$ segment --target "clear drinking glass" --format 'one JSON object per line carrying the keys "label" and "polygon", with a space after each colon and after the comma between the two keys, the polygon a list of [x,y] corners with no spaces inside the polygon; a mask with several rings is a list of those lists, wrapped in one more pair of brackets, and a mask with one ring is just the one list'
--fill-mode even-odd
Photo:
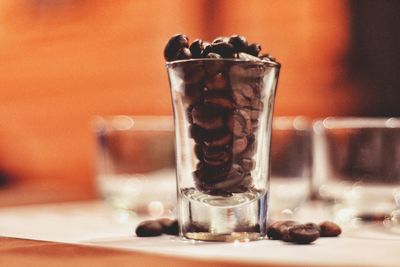
{"label": "clear drinking glass", "polygon": [[314,175],[314,184],[320,198],[332,203],[335,219],[344,222],[380,222],[389,217],[393,210],[398,209],[400,204],[400,120],[395,118],[328,118],[315,122],[314,127],[314,164],[315,168]]}
{"label": "clear drinking glass", "polygon": [[311,123],[304,117],[298,116],[296,117],[275,117],[273,121],[271,156],[271,179],[270,212],[274,219],[285,218],[291,217],[296,210],[310,197],[311,181],[312,152],[311,145],[312,138]]}
{"label": "clear drinking glass", "polygon": [[250,61],[233,59],[196,59],[170,62],[166,64],[169,78],[174,112],[177,173],[178,209],[181,236],[189,239],[220,241],[245,241],[263,238],[266,233],[269,188],[270,148],[272,117],[275,93],[280,67],[279,63],[265,60]]}
{"label": "clear drinking glass", "polygon": [[172,116],[134,116],[118,115],[120,116],[96,117],[94,123],[97,141],[96,182],[99,193],[114,209],[120,218],[125,218],[124,214],[134,214],[138,213],[153,216],[170,215],[176,204],[176,184],[175,180],[173,123]]}

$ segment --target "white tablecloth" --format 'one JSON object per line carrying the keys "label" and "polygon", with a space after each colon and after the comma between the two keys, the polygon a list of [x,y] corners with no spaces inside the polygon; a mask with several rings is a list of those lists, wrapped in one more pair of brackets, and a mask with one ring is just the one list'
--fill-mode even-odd
{"label": "white tablecloth", "polygon": [[[73,203],[40,205],[6,208],[0,208],[0,235],[3,236],[69,243],[85,244],[120,249],[176,256],[237,261],[270,264],[293,264],[322,266],[400,266],[400,236],[382,232],[375,232],[367,228],[356,232],[345,229],[342,235],[338,238],[321,238],[311,245],[296,245],[279,241],[264,240],[246,243],[224,243],[184,241],[176,237],[166,236],[147,238],[139,238],[134,235],[134,230],[137,223],[144,218],[135,217],[128,220],[119,214],[112,211],[100,201],[94,202],[79,202]],[[312,209],[302,214],[306,217],[316,213]],[[310,218],[308,221],[317,221],[321,219],[314,215],[314,219]]]}

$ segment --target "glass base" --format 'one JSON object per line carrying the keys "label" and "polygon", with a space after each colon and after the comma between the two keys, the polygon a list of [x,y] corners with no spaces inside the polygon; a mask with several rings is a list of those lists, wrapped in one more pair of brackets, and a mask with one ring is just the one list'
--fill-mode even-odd
{"label": "glass base", "polygon": [[180,202],[180,214],[181,236],[191,239],[210,241],[239,242],[244,242],[262,239],[266,235],[267,215],[267,204],[268,194],[254,190],[243,193],[237,193],[227,197],[209,195],[192,188],[186,188],[181,191]]}

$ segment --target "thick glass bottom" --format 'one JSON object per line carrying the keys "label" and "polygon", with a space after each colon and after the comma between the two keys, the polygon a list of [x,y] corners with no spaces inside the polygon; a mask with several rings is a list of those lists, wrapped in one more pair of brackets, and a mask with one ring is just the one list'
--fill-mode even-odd
{"label": "thick glass bottom", "polygon": [[255,190],[242,193],[238,193],[228,197],[208,195],[193,188],[186,188],[181,191],[179,203],[180,207],[180,216],[181,236],[190,239],[212,241],[239,242],[245,242],[264,238],[266,233],[267,217],[267,206],[268,194]]}

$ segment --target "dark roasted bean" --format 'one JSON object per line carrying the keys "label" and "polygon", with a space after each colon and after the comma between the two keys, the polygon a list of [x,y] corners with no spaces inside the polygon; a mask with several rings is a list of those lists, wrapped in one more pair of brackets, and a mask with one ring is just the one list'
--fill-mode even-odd
{"label": "dark roasted bean", "polygon": [[324,221],[319,224],[320,231],[321,237],[335,237],[340,235],[342,231],[341,230],[340,226],[333,222],[329,221]]}
{"label": "dark roasted bean", "polygon": [[281,240],[283,239],[285,234],[287,234],[287,228],[293,225],[298,224],[298,222],[290,220],[286,221],[277,221],[271,224],[267,227],[267,235],[269,239],[277,240]]}
{"label": "dark roasted bean", "polygon": [[159,221],[152,220],[148,220],[140,223],[137,227],[135,231],[137,236],[140,237],[160,236],[163,232],[163,230],[162,226]]}
{"label": "dark roasted bean", "polygon": [[242,137],[240,138],[235,138],[235,140],[233,142],[233,146],[232,153],[235,155],[237,155],[243,152],[244,152],[247,147],[248,141],[246,137]]}
{"label": "dark roasted bean", "polygon": [[217,43],[213,43],[209,46],[206,47],[203,52],[202,57],[206,57],[210,52],[216,53],[220,55],[224,58],[232,58],[234,53],[234,49],[232,45],[230,43],[224,42],[219,42]]}
{"label": "dark roasted bean", "polygon": [[311,243],[320,237],[320,233],[318,229],[313,224],[303,225],[305,224],[301,224],[297,225],[294,225],[289,227],[287,231],[288,231],[287,239],[284,239],[284,241],[297,243],[300,244],[307,244]]}
{"label": "dark roasted bean", "polygon": [[197,39],[193,41],[189,48],[191,52],[193,58],[200,58],[201,54],[203,51],[205,47],[206,44],[207,46],[207,43],[202,41],[201,39]]}
{"label": "dark roasted bean", "polygon": [[188,38],[186,35],[180,34],[176,34],[170,38],[164,50],[164,57],[167,61],[171,61],[176,59],[177,54],[180,49],[184,47],[188,48],[189,47],[188,42]]}
{"label": "dark roasted bean", "polygon": [[240,52],[239,54],[238,52],[236,57],[239,59],[253,61],[259,61],[261,60],[257,57],[249,54],[248,53]]}
{"label": "dark roasted bean", "polygon": [[[203,64],[205,64],[205,69],[208,74],[213,76],[221,72],[224,66],[224,61],[220,60],[209,60],[211,61],[207,61]],[[207,55],[207,58],[214,59],[222,59],[222,56],[216,53],[215,53],[212,52]]]}
{"label": "dark roasted bean", "polygon": [[227,85],[227,81],[226,80],[223,76],[222,74],[218,74],[210,78],[208,78],[205,82],[205,87],[209,90],[219,90],[226,89]]}
{"label": "dark roasted bean", "polygon": [[224,121],[218,109],[211,105],[197,105],[193,108],[192,113],[193,123],[199,126],[204,129],[211,130],[219,129],[220,128],[224,125]]}
{"label": "dark roasted bean", "polygon": [[176,219],[162,218],[157,221],[161,224],[162,228],[162,232],[169,235],[178,235],[179,233],[179,227],[178,220]]}
{"label": "dark roasted bean", "polygon": [[244,36],[238,35],[232,35],[229,39],[229,41],[228,42],[233,45],[235,53],[236,52],[246,52],[248,48],[248,44],[246,39]]}
{"label": "dark roasted bean", "polygon": [[218,36],[220,37],[216,37],[212,42],[213,43],[228,42],[229,40],[229,38],[224,36]]}
{"label": "dark roasted bean", "polygon": [[258,57],[261,50],[261,46],[260,45],[256,43],[253,43],[249,45],[247,49],[247,53],[253,56]]}
{"label": "dark roasted bean", "polygon": [[190,52],[189,48],[184,47],[179,49],[175,58],[177,60],[183,60],[192,58],[191,52]]}

